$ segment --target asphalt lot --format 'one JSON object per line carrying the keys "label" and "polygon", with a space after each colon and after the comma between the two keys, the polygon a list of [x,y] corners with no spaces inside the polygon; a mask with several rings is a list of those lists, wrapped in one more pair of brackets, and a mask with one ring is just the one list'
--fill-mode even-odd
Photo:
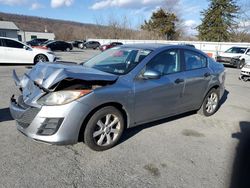
{"label": "asphalt lot", "polygon": [[[57,146],[38,143],[25,137],[17,131],[8,109],[9,99],[16,89],[11,76],[12,69],[16,69],[19,76],[29,69],[25,66],[6,66],[0,65],[0,183],[0,187],[127,187],[156,187],[179,188],[209,188],[240,187],[239,182],[246,187],[250,187],[250,151],[250,82],[243,82],[238,80],[239,70],[232,68],[227,68],[226,91],[219,111],[211,117],[206,118],[194,113],[190,113],[137,127],[126,131],[120,143],[112,149],[102,152],[94,152],[82,143],[68,146]],[[77,50],[72,52],[57,52],[61,60],[81,62],[100,52],[92,50]]]}

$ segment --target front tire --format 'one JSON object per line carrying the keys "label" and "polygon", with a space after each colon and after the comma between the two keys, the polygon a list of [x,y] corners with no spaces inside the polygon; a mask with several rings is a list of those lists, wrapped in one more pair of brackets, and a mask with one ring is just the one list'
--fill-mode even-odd
{"label": "front tire", "polygon": [[46,56],[42,54],[38,54],[34,59],[34,64],[37,64],[39,62],[46,62],[47,61],[47,57]]}
{"label": "front tire", "polygon": [[88,122],[85,129],[84,134],[84,141],[87,146],[92,149],[96,151],[101,151],[109,149],[115,145],[116,145],[120,138],[123,132],[124,128],[124,119],[122,114],[119,110],[114,107],[110,106],[102,108],[93,114],[93,115]]}
{"label": "front tire", "polygon": [[242,61],[241,59],[237,65],[237,68],[240,69],[242,69],[243,68],[245,64],[245,60],[243,58]]}
{"label": "front tire", "polygon": [[219,91],[215,89],[211,89],[206,96],[201,107],[198,112],[200,114],[208,117],[209,116],[213,115],[218,109],[219,105]]}

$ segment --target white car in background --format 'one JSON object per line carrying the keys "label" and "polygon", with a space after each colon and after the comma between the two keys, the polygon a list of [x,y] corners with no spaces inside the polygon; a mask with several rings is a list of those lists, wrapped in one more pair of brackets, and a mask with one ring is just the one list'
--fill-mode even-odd
{"label": "white car in background", "polygon": [[248,47],[232,47],[230,48],[224,52],[219,54],[216,59],[218,63],[219,62],[220,62],[224,64],[228,64],[236,67],[240,69],[244,67],[245,64],[250,62],[250,48]]}
{"label": "white car in background", "polygon": [[249,63],[245,64],[245,66],[241,69],[241,73],[239,79],[245,81],[250,81],[250,63]]}
{"label": "white car in background", "polygon": [[56,57],[54,53],[50,51],[43,49],[34,48],[16,40],[9,38],[4,37],[0,37],[0,64],[3,63],[12,63],[35,64],[39,62],[44,62],[49,61],[47,62],[52,62],[56,60]]}

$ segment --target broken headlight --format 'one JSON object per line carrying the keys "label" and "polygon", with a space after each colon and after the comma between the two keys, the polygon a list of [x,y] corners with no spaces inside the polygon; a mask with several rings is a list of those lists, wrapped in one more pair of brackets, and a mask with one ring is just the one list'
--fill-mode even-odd
{"label": "broken headlight", "polygon": [[79,98],[91,92],[93,90],[65,90],[61,91],[58,91],[49,93],[40,98],[37,102],[41,105],[51,106],[58,105],[63,105],[71,102],[78,99]]}

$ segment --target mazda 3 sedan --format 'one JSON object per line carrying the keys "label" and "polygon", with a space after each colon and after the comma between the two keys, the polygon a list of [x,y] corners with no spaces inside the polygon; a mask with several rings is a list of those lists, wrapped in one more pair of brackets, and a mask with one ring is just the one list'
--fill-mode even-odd
{"label": "mazda 3 sedan", "polygon": [[134,44],[115,47],[98,55],[81,65],[71,65],[63,63],[39,63],[28,72],[19,78],[13,70],[13,77],[16,84],[20,89],[20,96],[11,96],[10,111],[17,124],[17,129],[25,135],[35,140],[53,144],[72,144],[82,140],[93,150],[106,150],[117,144],[125,129],[149,122],[190,111],[196,110],[205,116],[210,116],[217,111],[220,99],[224,92],[225,71],[224,66],[216,62],[204,53],[192,47],[177,45],[147,44]]}

